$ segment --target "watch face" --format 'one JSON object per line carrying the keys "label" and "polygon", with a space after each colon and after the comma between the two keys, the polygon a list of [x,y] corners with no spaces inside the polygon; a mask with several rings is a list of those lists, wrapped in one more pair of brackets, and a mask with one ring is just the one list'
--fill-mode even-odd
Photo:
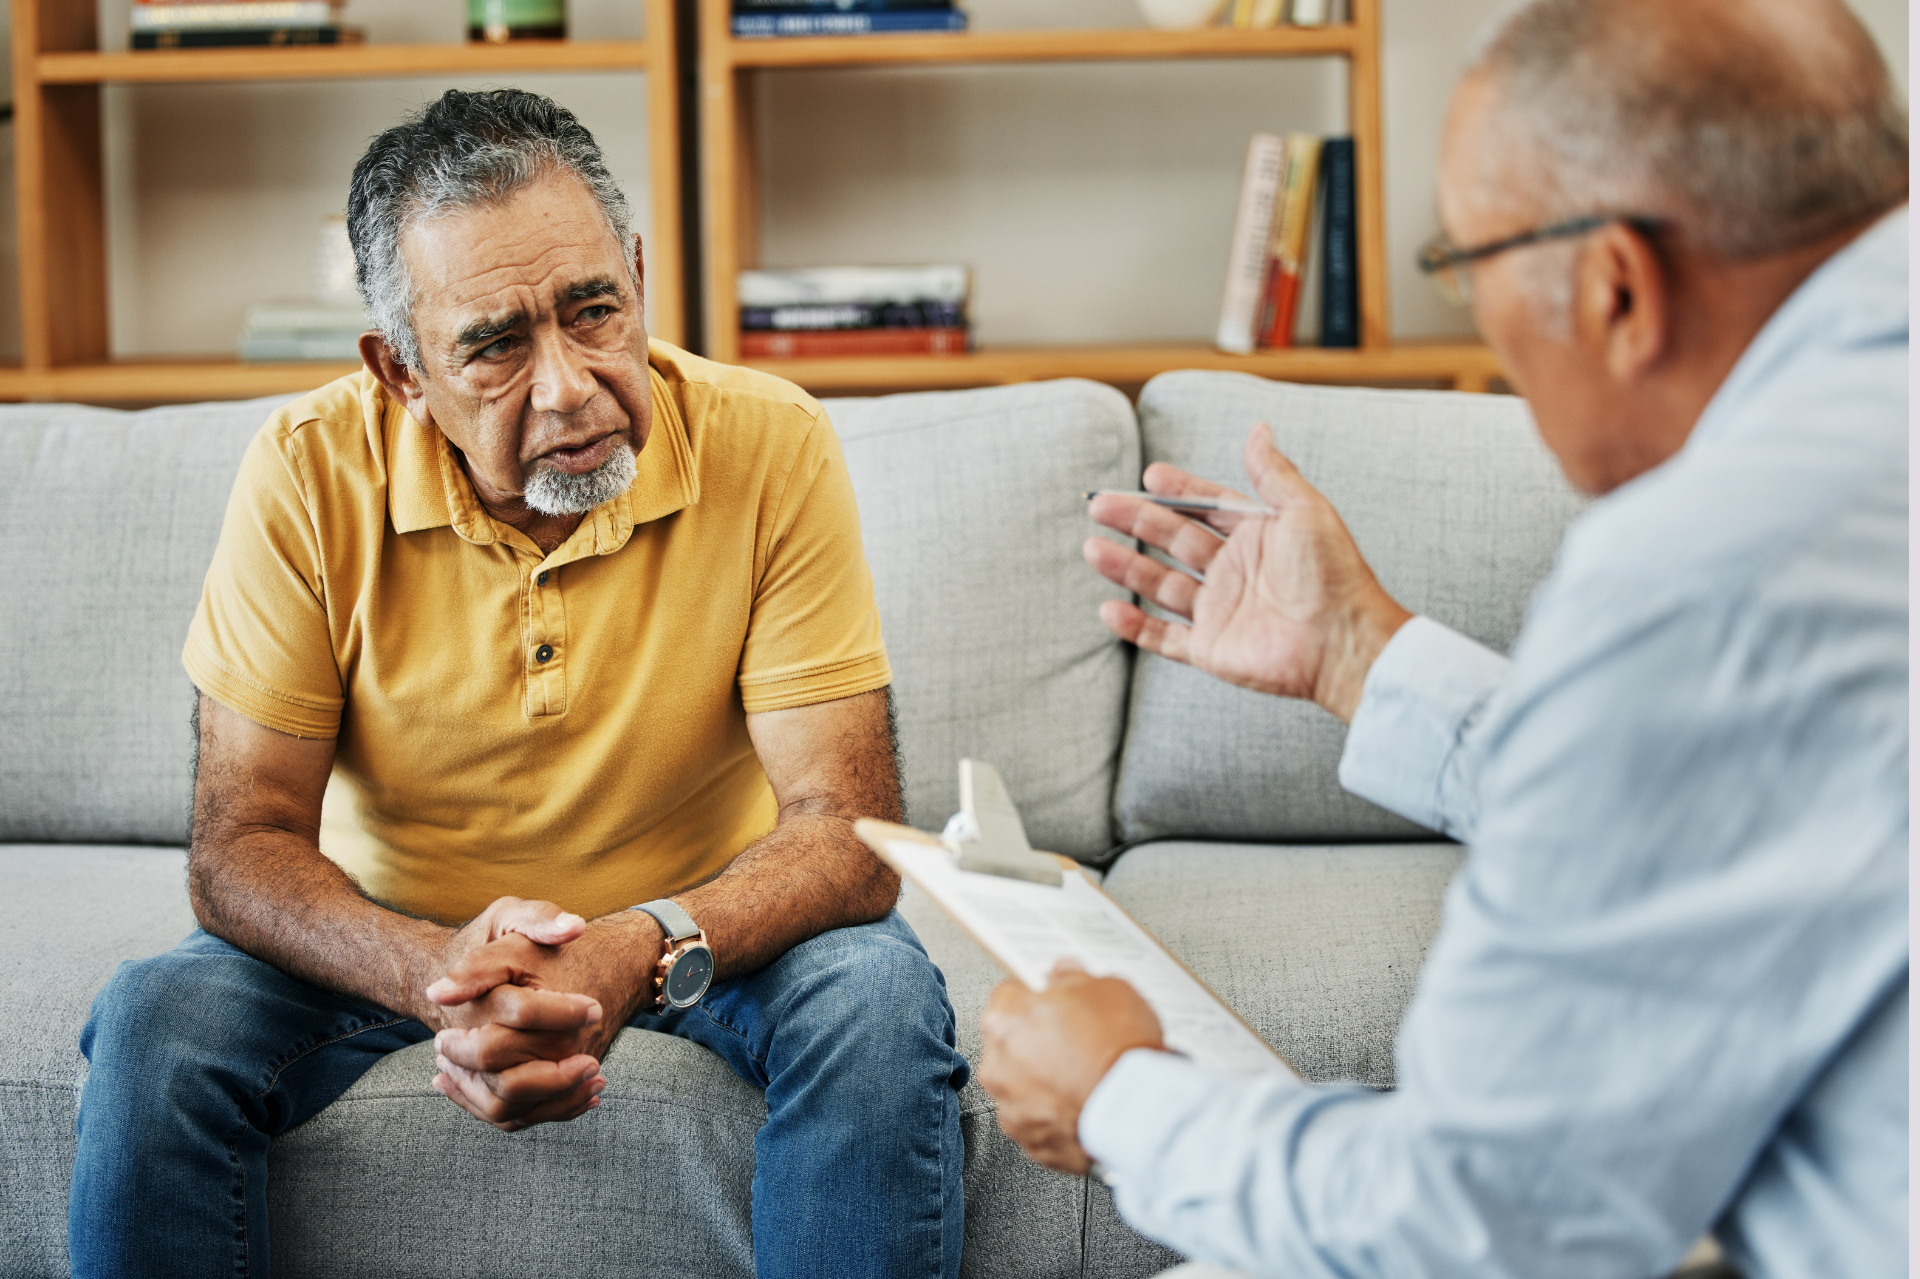
{"label": "watch face", "polygon": [[700,944],[686,949],[671,966],[664,985],[664,992],[669,1003],[675,1007],[687,1007],[696,1002],[704,994],[712,979],[714,970],[714,959],[711,950]]}

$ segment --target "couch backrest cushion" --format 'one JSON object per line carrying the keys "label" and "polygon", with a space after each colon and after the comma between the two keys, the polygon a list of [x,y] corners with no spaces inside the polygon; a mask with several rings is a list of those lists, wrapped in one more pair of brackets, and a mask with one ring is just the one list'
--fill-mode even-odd
{"label": "couch backrest cushion", "polygon": [[70,406],[0,406],[0,651],[13,655],[0,669],[0,841],[70,841],[183,844],[189,825],[192,688],[179,659],[243,450],[271,411],[287,397],[268,400],[173,407],[134,413]]}
{"label": "couch backrest cushion", "polygon": [[[1564,528],[1582,506],[1534,430],[1526,405],[1517,397],[1299,386],[1230,373],[1180,372],[1155,378],[1138,404],[1145,462],[1164,461],[1246,493],[1243,442],[1254,423],[1270,422],[1277,445],[1337,508],[1384,587],[1404,605],[1503,652],[1513,643],[1533,589],[1549,570]],[[1423,836],[1421,828],[1342,791],[1336,779],[1345,726],[1315,706],[1238,690],[1165,659],[1142,654],[1135,665],[1126,742],[1115,799],[1118,832],[1124,840],[1186,836],[1256,840],[1394,839]]]}
{"label": "couch backrest cushion", "polygon": [[1096,856],[1111,846],[1111,804],[1131,655],[1096,616],[1101,600],[1125,597],[1086,567],[1078,548],[1092,530],[1081,494],[1087,488],[1136,485],[1141,465],[1135,419],[1126,399],[1108,387],[1084,381],[1060,381],[986,390],[827,401],[852,474],[894,676],[908,821],[937,831],[958,806],[957,761],[968,756],[994,763],[1004,777],[1035,846],[1077,857]]}

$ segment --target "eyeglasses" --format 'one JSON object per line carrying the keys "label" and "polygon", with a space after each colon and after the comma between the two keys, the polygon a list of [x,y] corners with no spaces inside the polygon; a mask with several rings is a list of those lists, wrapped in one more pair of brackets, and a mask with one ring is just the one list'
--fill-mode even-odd
{"label": "eyeglasses", "polygon": [[1418,268],[1450,302],[1460,305],[1470,304],[1472,297],[1471,273],[1466,268],[1472,263],[1527,245],[1582,236],[1611,223],[1621,222],[1649,234],[1660,225],[1659,219],[1630,215],[1589,215],[1530,230],[1481,245],[1461,248],[1451,245],[1444,232],[1436,233],[1422,248],[1417,259]]}

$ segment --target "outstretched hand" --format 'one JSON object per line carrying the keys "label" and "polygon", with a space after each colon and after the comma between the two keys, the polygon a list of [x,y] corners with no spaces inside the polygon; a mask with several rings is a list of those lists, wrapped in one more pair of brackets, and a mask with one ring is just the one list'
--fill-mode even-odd
{"label": "outstretched hand", "polygon": [[[435,1089],[480,1119],[509,1132],[537,1123],[570,1120],[597,1106],[606,1085],[599,1060],[631,1010],[633,989],[607,989],[605,1001],[588,992],[607,985],[613,974],[635,966],[594,963],[597,947],[586,942],[587,922],[549,903],[502,898],[457,934],[446,974],[427,987],[426,996],[442,1012],[437,1019]],[[612,929],[596,924],[603,937]]]}
{"label": "outstretched hand", "polygon": [[[1259,498],[1276,512],[1272,517],[1214,513],[1203,523],[1137,498],[1110,494],[1095,498],[1090,511],[1096,521],[1146,543],[1202,576],[1202,580],[1103,538],[1088,538],[1083,555],[1104,576],[1181,620],[1162,621],[1126,600],[1102,604],[1101,619],[1120,637],[1160,656],[1186,663],[1227,682],[1270,694],[1313,700],[1343,720],[1350,722],[1374,658],[1410,615],[1382,589],[1337,513],[1272,444],[1269,428],[1263,423],[1249,433],[1245,463]],[[1145,487],[1154,494],[1240,498],[1234,491],[1157,462],[1144,474]]]}

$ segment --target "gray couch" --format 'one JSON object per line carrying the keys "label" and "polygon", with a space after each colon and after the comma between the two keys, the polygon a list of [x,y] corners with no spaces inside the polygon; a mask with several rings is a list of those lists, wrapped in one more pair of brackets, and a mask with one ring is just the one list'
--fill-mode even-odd
{"label": "gray couch", "polygon": [[[957,805],[956,759],[973,754],[1000,766],[1037,844],[1108,868],[1108,888],[1309,1077],[1392,1085],[1392,1039],[1463,850],[1340,791],[1335,776],[1343,729],[1319,710],[1243,693],[1117,643],[1097,621],[1097,603],[1115,593],[1083,565],[1084,488],[1136,486],[1144,463],[1158,459],[1241,483],[1240,447],[1249,423],[1271,421],[1281,445],[1338,506],[1388,589],[1411,607],[1504,648],[1578,503],[1535,438],[1523,404],[1503,397],[1305,388],[1229,374],[1175,373],[1155,380],[1134,409],[1113,390],[1081,381],[830,403],[859,493],[865,538],[896,674],[909,820],[936,829]],[[169,948],[193,927],[181,874],[188,817],[191,689],[177,659],[240,455],[272,401],[117,412],[69,406],[0,409],[0,677],[0,1010],[9,1038],[0,1083],[0,1275],[62,1275],[75,1102],[87,1068],[75,1044],[91,998],[119,961]],[[530,1276],[557,1274],[751,1275],[747,1193],[762,1098],[701,1047],[629,1031],[609,1054],[605,1105],[580,1121],[506,1136],[473,1121],[432,1092],[429,1044],[390,1056],[334,1105],[272,1148],[273,1263],[280,1274]],[[980,1276],[1143,1276],[1177,1260],[1120,1223],[1103,1188],[1035,1168],[996,1129],[990,1100],[972,1083],[963,1095],[968,1215],[964,1272]],[[967,941],[910,894],[903,907],[947,976],[968,1056],[978,1055],[977,1016],[997,973]]]}

